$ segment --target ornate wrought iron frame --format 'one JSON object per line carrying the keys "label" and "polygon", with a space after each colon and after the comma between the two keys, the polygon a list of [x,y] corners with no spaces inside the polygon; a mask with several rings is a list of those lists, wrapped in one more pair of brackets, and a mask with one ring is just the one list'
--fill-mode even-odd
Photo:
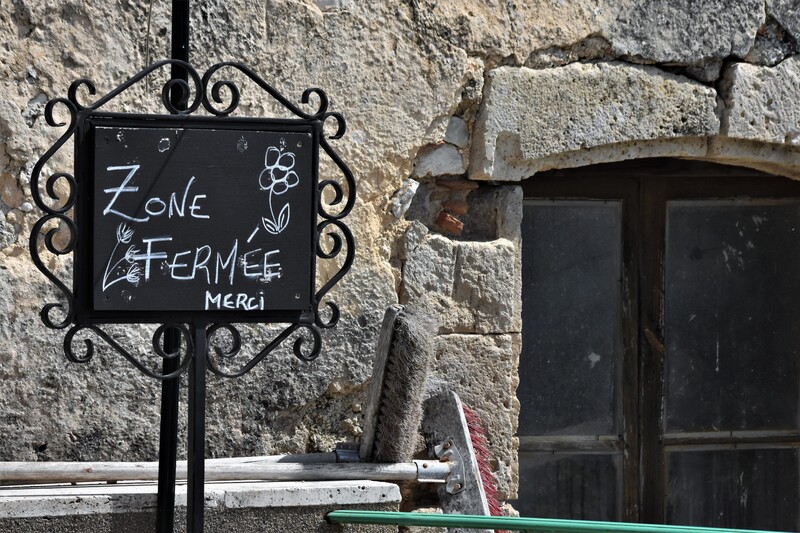
{"label": "ornate wrought iron frame", "polygon": [[[322,342],[320,330],[335,327],[340,317],[338,305],[324,298],[352,266],[355,250],[354,237],[343,220],[353,209],[357,187],[353,174],[327,141],[339,139],[346,133],[346,123],[341,113],[328,111],[328,96],[318,87],[303,91],[300,102],[308,105],[315,96],[318,109],[312,113],[304,112],[245,65],[235,62],[222,62],[212,66],[202,76],[188,63],[178,60],[164,60],[152,64],[94,102],[83,105],[78,98],[79,89],[85,88],[91,96],[97,93],[94,84],[89,79],[78,79],[70,85],[67,98],[54,98],[47,103],[44,115],[48,126],[68,128],[36,163],[31,174],[31,190],[34,202],[43,214],[31,229],[29,247],[33,262],[61,293],[63,301],[46,303],[40,313],[43,323],[51,329],[68,329],[63,342],[64,354],[73,362],[88,363],[95,354],[94,339],[85,336],[83,350],[76,350],[74,345],[78,336],[93,333],[145,374],[156,379],[173,379],[186,371],[198,340],[196,335],[201,328],[205,340],[211,341],[215,335],[226,333],[229,337],[227,349],[215,348],[217,359],[209,354],[208,367],[215,374],[225,377],[238,377],[248,372],[293,334],[297,336],[293,344],[293,354],[304,361],[311,361],[320,354]],[[79,240],[88,238],[88,233],[79,230],[75,215],[80,195],[84,193],[85,169],[80,168],[76,157],[74,173],[54,172],[43,181],[42,174],[46,164],[73,136],[76,153],[80,145],[79,137],[91,117],[112,116],[117,120],[151,118],[177,123],[196,121],[207,123],[215,121],[252,123],[253,118],[229,117],[239,107],[240,91],[236,83],[228,79],[212,80],[222,68],[230,68],[242,73],[297,118],[292,120],[317,128],[319,145],[341,173],[339,179],[318,180],[316,201],[317,217],[315,241],[317,260],[335,260],[344,252],[340,268],[313,295],[311,313],[269,314],[238,311],[183,314],[187,324],[174,322],[175,313],[160,312],[131,314],[131,321],[121,314],[99,318],[78,309],[86,303],[76,304],[74,271],[72,289],[47,266],[40,256],[40,240],[52,256],[64,256],[75,253]],[[161,102],[170,115],[109,114],[99,109],[154,72],[166,66],[177,66],[185,69],[192,83],[174,78],[166,82],[161,89]],[[181,357],[177,370],[164,374],[153,370],[101,328],[102,323],[164,322],[153,333],[153,351],[162,358]],[[287,327],[242,366],[231,371],[220,362],[236,358],[242,350],[241,334],[234,324],[246,322],[289,323]],[[170,327],[179,332],[185,349],[175,354],[166,354],[162,346],[163,335]],[[69,122],[58,122],[53,114],[57,105],[69,112]],[[326,139],[323,127],[330,118],[335,121],[336,131]],[[213,116],[189,117],[202,108]],[[59,231],[66,231],[68,238],[55,239]],[[326,189],[331,197],[327,203],[321,200]],[[66,195],[59,193],[60,183],[66,184]]]}

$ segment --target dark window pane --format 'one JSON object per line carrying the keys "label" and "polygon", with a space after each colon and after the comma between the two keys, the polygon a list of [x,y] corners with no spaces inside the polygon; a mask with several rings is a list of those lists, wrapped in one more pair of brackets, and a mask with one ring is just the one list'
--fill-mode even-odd
{"label": "dark window pane", "polygon": [[798,451],[794,449],[753,449],[697,451],[675,451],[667,454],[667,492],[666,515],[668,523],[681,525],[790,531],[798,529]]}
{"label": "dark window pane", "polygon": [[620,354],[620,335],[621,221],[622,207],[620,202],[578,202],[558,201],[525,204],[523,222],[523,348],[520,363],[518,395],[521,405],[519,435],[582,435],[617,434],[616,397],[616,361]]}
{"label": "dark window pane", "polygon": [[600,520],[617,520],[619,516],[619,488],[621,484],[621,454],[581,454],[521,452],[519,456],[520,478],[525,481],[520,483],[519,496],[515,506],[522,516],[545,518]]}
{"label": "dark window pane", "polygon": [[798,423],[798,385],[800,345],[800,215],[799,204],[732,201],[711,202],[675,202],[668,205],[666,280],[666,431],[771,430],[796,428]]}

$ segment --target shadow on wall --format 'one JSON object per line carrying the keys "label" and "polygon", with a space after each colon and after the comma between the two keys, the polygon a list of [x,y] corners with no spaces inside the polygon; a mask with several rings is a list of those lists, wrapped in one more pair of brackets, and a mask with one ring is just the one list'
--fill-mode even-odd
{"label": "shadow on wall", "polygon": [[415,220],[425,225],[430,231],[442,234],[452,239],[462,241],[489,241],[501,238],[517,240],[519,235],[519,226],[521,219],[521,206],[517,206],[516,197],[521,195],[517,186],[502,186],[485,184],[465,179],[438,179],[420,184],[418,189],[405,216],[409,220]]}

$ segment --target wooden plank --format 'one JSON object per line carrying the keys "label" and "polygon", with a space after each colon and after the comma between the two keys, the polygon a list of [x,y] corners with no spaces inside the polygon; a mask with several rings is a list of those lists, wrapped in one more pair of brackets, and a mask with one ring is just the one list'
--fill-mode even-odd
{"label": "wooden plank", "polygon": [[641,362],[640,369],[640,449],[641,455],[640,520],[652,523],[664,523],[664,456],[660,438],[663,425],[662,398],[663,391],[664,343],[663,331],[664,281],[663,271],[665,234],[665,180],[654,177],[641,180],[640,196],[641,228],[639,245],[641,250],[639,266],[640,270],[639,314],[640,326],[639,341]]}
{"label": "wooden plank", "polygon": [[376,349],[375,360],[373,364],[373,371],[369,393],[365,406],[363,428],[358,456],[363,460],[371,460],[373,456],[378,415],[380,408],[380,402],[384,387],[384,379],[387,361],[393,338],[395,321],[404,307],[398,304],[392,304],[386,309],[383,320]]}
{"label": "wooden plank", "polygon": [[664,447],[667,452],[709,452],[723,450],[738,450],[736,451],[749,450],[794,449],[800,448],[800,442],[796,441],[786,441],[782,442],[764,442],[744,443],[740,442],[718,443],[688,444],[671,444]]}
{"label": "wooden plank", "polygon": [[663,434],[663,441],[665,445],[717,444],[722,444],[735,443],[744,445],[758,443],[779,443],[800,442],[800,435],[797,431],[728,431],[724,432],[669,433]]}
{"label": "wooden plank", "polygon": [[532,439],[525,437],[520,437],[519,450],[521,452],[612,452],[624,450],[625,444],[619,439],[614,440],[606,439],[600,440],[560,439],[546,440]]}
{"label": "wooden plank", "polygon": [[639,180],[627,179],[624,183],[622,234],[622,326],[621,330],[622,362],[618,374],[620,380],[617,390],[618,400],[621,404],[621,423],[624,448],[622,480],[622,520],[638,523],[640,514],[639,500],[640,462],[639,435],[639,370],[640,366],[638,337],[639,323],[640,264],[641,250],[638,235],[640,225]]}

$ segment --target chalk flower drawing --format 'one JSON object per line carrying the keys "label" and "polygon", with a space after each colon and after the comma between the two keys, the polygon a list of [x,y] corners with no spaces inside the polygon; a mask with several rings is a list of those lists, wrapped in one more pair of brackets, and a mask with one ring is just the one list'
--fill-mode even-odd
{"label": "chalk flower drawing", "polygon": [[133,229],[127,227],[127,226],[124,222],[118,226],[116,231],[117,239],[118,243],[129,243],[134,233]]}
{"label": "chalk flower drawing", "polygon": [[126,274],[125,279],[129,282],[135,285],[139,284],[140,278],[140,268],[138,264],[134,263],[129,266]]}
{"label": "chalk flower drawing", "polygon": [[296,159],[294,152],[283,152],[277,148],[270,146],[265,153],[265,167],[259,175],[259,184],[261,189],[269,192],[269,198],[270,218],[262,217],[262,225],[268,233],[275,235],[280,234],[288,225],[290,218],[290,205],[287,203],[282,207],[277,215],[275,214],[274,197],[282,195],[299,184],[299,177],[294,170]]}
{"label": "chalk flower drawing", "polygon": [[[123,256],[115,262],[113,262],[120,244],[129,244],[135,231],[122,222],[116,229],[116,237],[117,241],[111,253],[104,273],[102,289],[105,291],[114,284],[122,281],[126,281],[137,286],[141,278],[141,271],[140,266],[136,263],[134,258],[139,252],[135,246],[129,246]],[[129,265],[125,269],[125,264]]]}

